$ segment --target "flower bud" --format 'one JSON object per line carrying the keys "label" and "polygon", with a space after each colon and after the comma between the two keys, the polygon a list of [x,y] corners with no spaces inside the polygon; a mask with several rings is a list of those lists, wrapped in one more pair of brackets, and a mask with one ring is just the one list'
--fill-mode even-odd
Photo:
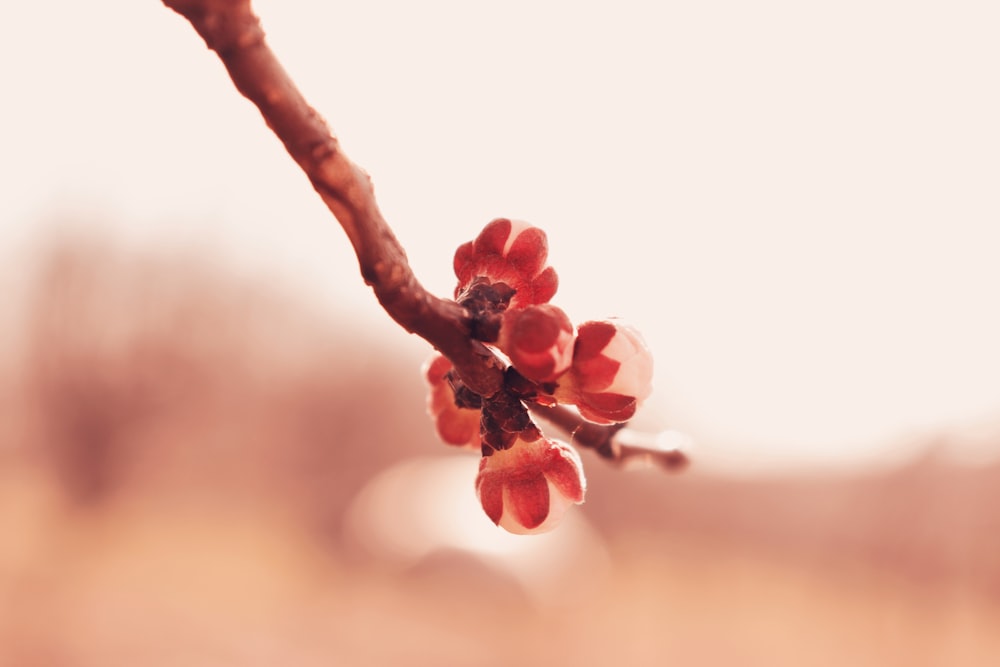
{"label": "flower bud", "polygon": [[498,451],[482,459],[476,481],[476,491],[485,512],[493,522],[511,533],[522,534],[545,532],[555,527],[569,507],[583,502],[586,484],[579,455],[573,448],[561,442],[540,437],[532,441],[518,439],[510,449]]}
{"label": "flower bud", "polygon": [[461,300],[461,295],[477,277],[486,278],[492,283],[502,282],[514,289],[515,293],[510,302],[510,307],[515,308],[548,302],[557,291],[558,279],[554,269],[546,266],[547,254],[547,237],[542,230],[523,222],[500,218],[489,222],[475,240],[464,244],[457,249],[454,259],[454,271],[459,280],[455,294],[457,300]]}
{"label": "flower bud", "polygon": [[595,423],[608,424],[629,421],[642,402],[652,393],[653,362],[651,354],[639,332],[632,327],[613,320],[586,322],[578,327],[571,370],[560,381],[556,396],[560,401],[575,404],[584,418]]}
{"label": "flower bud", "polygon": [[568,316],[558,307],[548,304],[541,304],[519,309],[507,310],[503,315],[497,346],[508,357],[515,368],[526,378],[541,383],[554,381],[570,367],[573,356],[574,328]]}
{"label": "flower bud", "polygon": [[433,421],[439,438],[447,444],[475,449],[479,449],[481,441],[480,423],[481,419],[481,410],[459,406],[456,402],[455,392],[448,379],[448,374],[453,367],[450,361],[442,355],[436,354],[424,364],[423,373],[429,389],[427,401],[427,410]]}

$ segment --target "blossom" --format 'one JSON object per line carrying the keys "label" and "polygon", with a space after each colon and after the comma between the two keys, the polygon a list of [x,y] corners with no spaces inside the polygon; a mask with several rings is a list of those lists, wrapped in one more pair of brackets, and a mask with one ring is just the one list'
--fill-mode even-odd
{"label": "blossom", "polygon": [[436,431],[441,440],[448,444],[476,449],[480,448],[481,438],[480,431],[481,409],[461,407],[456,403],[455,392],[448,380],[448,374],[453,367],[450,361],[442,354],[435,354],[424,365],[423,373],[429,387],[429,393],[427,399],[427,410],[433,420]]}
{"label": "blossom", "polygon": [[555,527],[569,507],[583,502],[586,484],[579,455],[572,447],[559,441],[547,439],[540,435],[533,441],[518,438],[512,447],[483,457],[476,480],[476,491],[485,513],[496,524],[512,533],[525,534],[544,532]]}
{"label": "blossom", "polygon": [[548,247],[546,234],[540,229],[520,221],[499,218],[489,222],[476,239],[460,246],[456,251],[453,264],[455,273],[459,280],[455,293],[456,299],[460,301],[462,293],[479,278],[484,278],[493,283],[504,283],[515,291],[509,305],[513,308],[548,302],[556,292],[558,285],[557,274],[553,268],[546,265]]}
{"label": "blossom", "polygon": [[560,401],[576,405],[584,418],[595,423],[608,424],[628,421],[652,391],[653,362],[651,354],[640,333],[632,327],[613,320],[588,321],[578,327],[572,366],[569,372],[561,378],[555,395]]}
{"label": "blossom", "polygon": [[[423,366],[430,392],[426,405],[441,439],[450,444],[481,450],[482,456],[475,484],[477,496],[487,516],[498,526],[517,534],[539,533],[555,528],[571,505],[583,503],[586,487],[582,463],[575,449],[564,442],[546,438],[532,419],[530,407],[574,404],[583,420],[605,425],[627,422],[652,391],[652,357],[639,332],[616,320],[588,321],[576,328],[563,310],[549,303],[559,286],[555,270],[547,264],[547,237],[542,230],[522,222],[499,218],[488,223],[475,239],[458,247],[452,263],[458,283],[453,297],[462,311],[464,332],[490,367],[502,371],[502,385],[481,394],[464,385],[448,358],[437,354]],[[613,440],[597,448],[602,454],[606,445],[618,460],[637,455]],[[575,435],[579,432],[560,418],[556,422]]]}
{"label": "blossom", "polygon": [[529,306],[525,308],[507,310],[503,315],[497,346],[508,357],[515,368],[526,378],[541,383],[554,381],[570,367],[573,357],[574,327],[566,313],[557,307],[549,304]]}

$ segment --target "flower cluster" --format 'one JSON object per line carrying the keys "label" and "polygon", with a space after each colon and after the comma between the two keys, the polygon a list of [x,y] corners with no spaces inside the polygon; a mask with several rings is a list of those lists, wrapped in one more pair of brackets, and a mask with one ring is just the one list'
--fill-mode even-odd
{"label": "flower cluster", "polygon": [[549,302],[559,285],[555,270],[547,264],[548,245],[545,233],[534,226],[501,218],[490,222],[475,240],[458,247],[453,265],[458,281],[454,297],[470,314],[472,337],[490,346],[507,365],[504,388],[492,396],[480,396],[464,385],[447,357],[436,353],[424,366],[424,376],[429,388],[428,409],[440,438],[447,444],[481,450],[483,456],[476,481],[477,494],[487,516],[498,525],[513,533],[541,532],[555,527],[568,507],[583,502],[586,485],[580,458],[571,445],[545,437],[529,415],[528,405],[574,405],[583,419],[600,425],[627,422],[651,392],[652,357],[638,331],[614,319],[585,322],[575,327],[566,313]]}

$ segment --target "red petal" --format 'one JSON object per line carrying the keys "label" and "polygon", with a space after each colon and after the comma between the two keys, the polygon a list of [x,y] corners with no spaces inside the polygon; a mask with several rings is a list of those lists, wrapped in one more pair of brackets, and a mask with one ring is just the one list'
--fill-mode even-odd
{"label": "red petal", "polygon": [[559,448],[552,448],[545,454],[544,473],[547,479],[555,486],[559,493],[574,503],[581,503],[584,499],[584,485],[582,472],[568,454]]}
{"label": "red petal", "polygon": [[443,382],[445,376],[452,367],[450,360],[443,355],[437,354],[432,358],[427,366],[425,373],[426,380],[433,386]]}
{"label": "red petal", "polygon": [[475,255],[481,257],[488,254],[503,255],[503,250],[511,232],[512,224],[509,219],[499,218],[492,221],[486,225],[474,242]]}
{"label": "red petal", "polygon": [[481,411],[465,408],[458,408],[453,405],[451,409],[444,410],[436,417],[435,422],[440,439],[447,444],[456,445],[478,445],[477,435],[480,433]]}
{"label": "red petal", "polygon": [[545,265],[547,257],[547,239],[544,231],[536,227],[528,227],[519,233],[506,255],[508,263],[521,274],[529,278],[536,276]]}
{"label": "red petal", "polygon": [[637,401],[635,397],[609,393],[595,393],[593,394],[582,394],[577,406],[581,414],[585,419],[599,424],[618,423],[627,421],[633,417],[637,407]]}
{"label": "red petal", "polygon": [[551,300],[557,291],[558,285],[558,277],[554,268],[550,266],[544,269],[532,282],[532,288],[531,303],[546,303]]}
{"label": "red petal", "polygon": [[549,511],[549,494],[548,483],[540,470],[536,475],[524,478],[509,480],[507,488],[509,507],[513,517],[518,523],[527,529],[532,529],[538,526],[547,518]]}
{"label": "red petal", "polygon": [[572,324],[565,312],[555,306],[543,304],[528,307],[522,310],[507,311],[504,318],[504,326],[510,328],[504,337],[509,341],[509,347],[531,353],[544,352],[558,342],[563,332],[573,332]]}
{"label": "red petal", "polygon": [[573,369],[580,391],[595,393],[612,385],[621,367],[621,363],[603,356],[599,356],[583,363],[578,363],[574,355]]}
{"label": "red petal", "polygon": [[454,271],[460,282],[465,283],[471,280],[474,276],[474,270],[473,261],[474,257],[473,242],[467,242],[458,247],[454,256],[453,265]]}
{"label": "red petal", "polygon": [[574,356],[574,360],[587,361],[598,356],[615,336],[617,332],[616,326],[608,322],[598,321],[588,321],[578,326],[578,336]]}
{"label": "red petal", "polygon": [[512,299],[510,306],[514,308],[521,308],[529,305],[546,303],[552,299],[558,288],[558,276],[553,267],[546,267],[541,273],[532,278],[522,278],[522,285],[518,286],[518,291]]}
{"label": "red petal", "polygon": [[573,372],[580,390],[586,392],[597,392],[610,386],[614,381],[621,367],[621,362],[603,355],[602,352],[616,335],[617,329],[612,323],[597,321],[589,321],[579,326],[573,356]]}
{"label": "red petal", "polygon": [[503,488],[500,477],[494,474],[484,473],[483,469],[487,459],[483,459],[476,482],[477,494],[485,513],[495,524],[499,524],[503,511]]}

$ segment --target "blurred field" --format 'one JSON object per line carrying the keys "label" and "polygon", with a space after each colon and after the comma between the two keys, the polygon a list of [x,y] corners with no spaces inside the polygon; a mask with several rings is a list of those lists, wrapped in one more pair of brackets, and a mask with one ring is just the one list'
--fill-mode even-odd
{"label": "blurred field", "polygon": [[1000,464],[963,468],[947,462],[929,442],[926,455],[895,470],[730,479],[697,466],[678,476],[612,470],[586,453],[589,499],[575,518],[544,539],[499,536],[475,505],[468,457],[438,445],[425,415],[418,358],[384,345],[344,312],[333,318],[265,285],[192,256],[117,251],[98,241],[56,243],[31,263],[25,293],[8,298],[0,382],[0,666],[222,665],[984,665],[1000,665]]}

